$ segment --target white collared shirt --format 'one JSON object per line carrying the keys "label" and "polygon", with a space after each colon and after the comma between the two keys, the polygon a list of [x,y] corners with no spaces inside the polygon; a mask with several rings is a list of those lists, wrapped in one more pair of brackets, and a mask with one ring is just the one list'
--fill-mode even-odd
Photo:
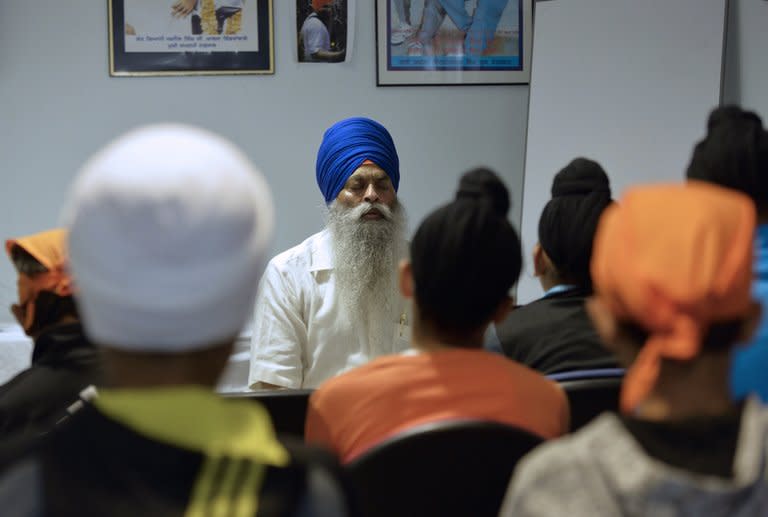
{"label": "white collared shirt", "polygon": [[330,237],[327,229],[311,236],[300,244],[274,257],[268,265],[259,286],[251,342],[251,358],[248,385],[254,388],[261,382],[292,388],[314,388],[329,378],[363,364],[380,355],[398,353],[408,348],[410,339],[410,316],[408,304],[400,297],[399,321],[392,321],[392,345],[382,350],[373,350],[366,333],[355,326],[346,313],[341,310],[337,301]]}

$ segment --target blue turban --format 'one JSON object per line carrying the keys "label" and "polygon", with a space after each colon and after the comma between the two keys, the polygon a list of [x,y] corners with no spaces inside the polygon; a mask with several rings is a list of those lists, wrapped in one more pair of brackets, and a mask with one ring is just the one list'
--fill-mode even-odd
{"label": "blue turban", "polygon": [[350,176],[368,159],[385,171],[397,192],[399,184],[399,161],[396,149],[390,134],[381,124],[368,118],[354,117],[337,122],[326,131],[319,149],[316,164],[316,176],[318,185],[325,198],[326,204],[330,204],[336,198]]}

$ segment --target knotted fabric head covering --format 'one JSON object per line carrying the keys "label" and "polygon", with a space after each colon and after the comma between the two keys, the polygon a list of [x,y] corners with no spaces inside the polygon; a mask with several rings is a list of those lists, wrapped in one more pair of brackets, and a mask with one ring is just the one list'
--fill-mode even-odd
{"label": "knotted fabric head covering", "polygon": [[115,140],[85,164],[73,187],[63,217],[70,226],[69,244],[71,268],[79,290],[79,307],[87,333],[96,343],[128,351],[181,352],[210,347],[236,337],[249,316],[273,228],[273,211],[270,192],[266,182],[243,153],[218,135],[194,127],[166,124],[137,129]]}
{"label": "knotted fabric head covering", "polygon": [[19,271],[18,276],[18,283],[19,303],[12,306],[12,310],[27,334],[32,331],[36,321],[36,301],[40,293],[44,291],[63,297],[69,296],[73,293],[71,279],[66,270],[67,265],[66,246],[66,229],[54,229],[22,237],[6,240],[6,250],[10,258],[14,246],[18,246],[37,260],[47,271],[31,275]]}
{"label": "knotted fabric head covering", "polygon": [[540,244],[564,281],[584,287],[592,286],[589,271],[594,236],[600,216],[605,208],[612,202],[609,179],[602,167],[597,162],[584,158],[576,158],[560,171],[554,178],[551,190],[552,197],[543,210],[539,221],[538,234]]}
{"label": "knotted fabric head covering", "polygon": [[630,412],[647,397],[657,380],[662,359],[691,360],[698,355],[710,324],[745,317],[751,305],[750,287],[752,279],[752,247],[756,216],[753,202],[741,193],[701,182],[691,182],[685,185],[659,185],[631,189],[619,202],[608,207],[602,217],[596,235],[591,268],[596,295],[619,320],[633,322],[647,331],[649,336],[625,377],[621,395],[621,409]]}
{"label": "knotted fabric head covering", "polygon": [[337,122],[326,131],[319,149],[316,164],[316,179],[327,205],[336,198],[350,176],[367,160],[382,168],[389,177],[396,192],[398,190],[400,177],[398,155],[391,135],[381,124],[368,118],[354,117]]}

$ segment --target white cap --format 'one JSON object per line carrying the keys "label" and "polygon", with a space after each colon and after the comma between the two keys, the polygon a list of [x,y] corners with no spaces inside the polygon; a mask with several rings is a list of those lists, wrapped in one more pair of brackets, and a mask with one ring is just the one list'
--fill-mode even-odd
{"label": "white cap", "polygon": [[195,127],[172,124],[141,127],[113,141],[85,164],[74,183],[63,213],[64,224],[70,228],[69,241],[70,266],[78,289],[78,306],[88,336],[99,344],[124,350],[154,352],[181,352],[203,349],[236,337],[250,316],[257,286],[265,261],[273,227],[273,207],[268,184],[243,153],[224,138]]}

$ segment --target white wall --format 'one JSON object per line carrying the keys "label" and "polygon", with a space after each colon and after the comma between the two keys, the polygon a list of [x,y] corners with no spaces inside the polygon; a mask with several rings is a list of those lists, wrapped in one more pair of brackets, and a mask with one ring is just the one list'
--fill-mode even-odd
{"label": "white wall", "polygon": [[[171,120],[197,124],[224,134],[243,147],[267,176],[276,197],[278,229],[273,251],[288,248],[322,226],[322,202],[314,177],[314,157],[324,129],[338,119],[354,115],[372,116],[390,129],[398,147],[402,164],[401,197],[410,215],[412,229],[426,213],[452,195],[459,174],[473,165],[484,164],[499,170],[513,190],[515,209],[519,211],[528,96],[528,86],[416,87],[375,87],[374,1],[358,1],[356,47],[349,65],[294,64],[294,23],[290,18],[289,0],[274,0],[276,75],[266,76],[112,78],[108,77],[107,2],[90,0],[51,1],[1,0],[0,5],[0,168],[0,238],[6,238],[55,226],[65,190],[83,161],[96,149],[125,130],[144,123]],[[15,298],[15,281],[9,261],[0,258],[0,307],[9,305]],[[0,321],[12,319],[0,308]]]}

